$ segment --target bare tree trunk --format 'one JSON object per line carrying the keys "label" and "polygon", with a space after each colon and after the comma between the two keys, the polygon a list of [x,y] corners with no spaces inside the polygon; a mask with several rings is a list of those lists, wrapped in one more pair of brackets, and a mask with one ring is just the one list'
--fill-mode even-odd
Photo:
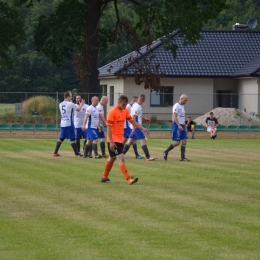
{"label": "bare tree trunk", "polygon": [[[81,77],[82,83],[80,91],[87,93],[97,93],[98,82],[98,78],[99,72],[97,66],[98,53],[99,49],[98,28],[102,8],[103,4],[102,1],[93,0],[88,2],[88,10],[86,14],[86,26],[84,46],[82,51],[83,55],[82,60],[82,66]],[[89,95],[90,97],[94,95]],[[90,103],[90,100],[87,101]]]}

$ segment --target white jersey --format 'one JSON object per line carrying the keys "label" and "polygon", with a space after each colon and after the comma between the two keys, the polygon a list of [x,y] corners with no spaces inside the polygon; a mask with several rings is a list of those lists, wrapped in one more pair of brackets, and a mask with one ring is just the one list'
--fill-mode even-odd
{"label": "white jersey", "polygon": [[[104,109],[103,104],[102,106],[99,102],[98,105],[96,107],[98,110],[99,114],[102,114],[104,117]],[[103,123],[100,119],[100,126],[103,126]]]}
{"label": "white jersey", "polygon": [[[142,124],[142,109],[141,104],[140,106],[137,102],[133,104],[131,111],[131,116],[133,116],[131,117],[136,116],[136,120],[141,126]],[[132,130],[133,128],[132,124],[131,123],[130,126]]]}
{"label": "white jersey", "polygon": [[61,115],[61,122],[60,126],[63,127],[67,127],[73,125],[73,113],[74,113],[76,109],[76,105],[73,103],[66,100],[65,100],[59,104],[60,111]]}
{"label": "white jersey", "polygon": [[[128,109],[130,115],[131,115],[131,111],[133,104],[132,106],[129,102],[126,107],[126,109]],[[124,128],[126,128],[130,126],[132,124],[130,123],[126,120],[124,122]]]}
{"label": "white jersey", "polygon": [[97,128],[99,124],[99,112],[96,105],[96,107],[95,107],[91,105],[87,108],[86,112],[89,116],[87,121],[86,128],[92,128],[97,129]]}
{"label": "white jersey", "polygon": [[[84,104],[81,109],[80,111],[76,111],[75,109],[74,118],[74,127],[77,128],[81,128],[83,124],[84,119],[88,105],[86,104]],[[76,104],[76,108],[77,108],[81,105]]]}
{"label": "white jersey", "polygon": [[[180,124],[183,125],[185,124],[185,110],[183,105],[181,105],[178,101],[173,107],[173,113],[176,113],[177,114],[177,118]],[[172,119],[173,121],[174,123],[174,118]]]}

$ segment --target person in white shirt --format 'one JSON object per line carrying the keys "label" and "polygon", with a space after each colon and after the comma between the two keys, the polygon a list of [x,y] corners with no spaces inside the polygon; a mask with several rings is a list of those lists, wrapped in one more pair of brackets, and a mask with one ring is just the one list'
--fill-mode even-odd
{"label": "person in white shirt", "polygon": [[166,161],[167,157],[170,150],[177,146],[182,142],[181,149],[181,154],[180,161],[189,161],[185,156],[186,145],[187,141],[187,134],[185,122],[185,111],[184,106],[188,100],[188,96],[186,94],[182,94],[180,97],[179,102],[176,103],[173,107],[173,111],[172,118],[173,122],[172,127],[172,139],[174,142],[163,152],[163,156]]}
{"label": "person in white shirt", "polygon": [[100,114],[100,130],[98,132],[98,137],[100,140],[100,147],[102,155],[102,157],[108,157],[108,154],[105,153],[105,139],[104,126],[106,123],[104,112],[104,106],[107,106],[108,101],[108,97],[106,96],[102,96],[99,103],[98,102],[97,108]]}
{"label": "person in white shirt", "polygon": [[209,115],[209,117],[207,117],[205,123],[207,130],[210,134],[211,139],[215,139],[217,136],[217,126],[219,125],[218,120],[214,117],[214,113],[212,112],[210,112]]}
{"label": "person in white shirt", "polygon": [[73,103],[71,102],[72,98],[72,93],[70,92],[65,92],[64,95],[64,101],[59,104],[60,111],[61,115],[60,132],[60,136],[56,144],[56,146],[53,155],[55,157],[60,156],[58,152],[62,142],[66,139],[70,139],[71,145],[74,151],[75,155],[75,157],[82,157],[82,155],[78,152],[75,139],[75,134],[73,121],[74,117],[74,115],[73,115],[75,111],[80,111],[82,107],[84,104],[83,100],[78,107]]}
{"label": "person in white shirt", "polygon": [[82,126],[86,112],[88,106],[89,105],[85,104],[85,101],[82,95],[78,94],[76,97],[76,105],[77,109],[83,102],[83,105],[79,111],[76,110],[74,114],[74,120],[75,136],[78,152],[80,152],[80,139],[84,138],[83,132],[82,130]]}
{"label": "person in white shirt", "polygon": [[95,158],[102,158],[102,156],[98,154],[97,147],[98,136],[98,132],[100,129],[100,119],[99,114],[100,114],[97,108],[97,106],[99,102],[99,100],[97,96],[93,96],[91,100],[92,104],[87,108],[82,127],[82,131],[84,132],[84,138],[87,139],[87,142],[84,149],[84,156],[82,157],[86,158],[89,157],[89,150],[91,149],[91,145],[93,149],[95,154]]}
{"label": "person in white shirt", "polygon": [[[125,120],[124,125],[124,145],[130,137],[132,132],[132,129],[130,127],[130,122],[129,124],[127,120]],[[131,110],[135,102],[136,103],[139,97],[135,96],[134,95],[130,103],[128,103],[126,107],[131,115]],[[144,157],[138,153],[136,141],[132,144],[134,152],[135,153],[136,159],[143,159]]]}
{"label": "person in white shirt", "polygon": [[[126,142],[123,149],[123,153],[126,154],[130,147],[136,140],[140,140],[142,147],[143,150],[147,161],[152,161],[156,159],[156,157],[154,157],[150,156],[148,148],[146,144],[146,140],[145,135],[143,131],[137,128],[135,128],[131,123],[131,126],[132,132],[130,137],[127,142],[127,144]],[[142,115],[142,109],[141,105],[144,103],[145,99],[145,95],[143,94],[141,94],[138,98],[137,102],[135,103],[134,104],[131,110],[131,115],[134,121],[138,122],[141,126],[142,124],[142,119],[144,119],[146,121],[150,121],[150,119],[148,118],[144,118]]]}

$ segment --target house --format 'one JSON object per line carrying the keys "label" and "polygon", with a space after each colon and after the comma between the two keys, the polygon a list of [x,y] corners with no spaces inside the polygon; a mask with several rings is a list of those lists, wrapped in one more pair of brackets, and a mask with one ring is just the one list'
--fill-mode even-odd
{"label": "house", "polygon": [[[117,103],[117,97],[121,94],[126,94],[130,99],[133,95],[146,94],[146,101],[143,105],[143,113],[150,116],[154,114],[161,120],[171,120],[172,105],[178,101],[180,94],[185,93],[190,97],[185,107],[186,113],[190,115],[194,118],[208,112],[217,107],[233,107],[242,110],[246,108],[248,112],[252,111],[259,115],[260,109],[260,31],[248,29],[240,30],[215,31],[202,31],[201,38],[195,45],[184,45],[184,40],[178,30],[173,32],[178,47],[176,57],[169,51],[164,49],[164,44],[161,40],[154,41],[149,50],[144,46],[141,50],[142,55],[133,52],[100,68],[100,72],[99,77],[104,93],[108,93],[109,99],[108,110]],[[136,85],[134,79],[134,62],[129,61],[129,57],[137,57],[141,62],[145,57],[148,61],[152,55],[155,55],[150,65],[160,63],[159,72],[164,73],[165,77],[161,78],[161,84],[166,87],[159,93],[145,89],[143,85]],[[117,78],[116,74],[126,69],[129,76],[125,79],[121,78]],[[128,61],[125,66],[125,61]]]}

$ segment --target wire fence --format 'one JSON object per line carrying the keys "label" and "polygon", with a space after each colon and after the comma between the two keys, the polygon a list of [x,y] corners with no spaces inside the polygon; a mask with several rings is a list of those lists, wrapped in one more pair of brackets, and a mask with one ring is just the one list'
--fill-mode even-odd
{"label": "wire fence", "polygon": [[[60,123],[60,118],[59,103],[64,99],[63,97],[64,93],[56,92],[0,92],[0,124],[7,124],[11,125],[17,123],[24,125],[25,124],[55,124],[57,128]],[[185,107],[186,115],[191,116],[194,120],[204,115],[217,108],[233,108],[237,116],[242,115],[245,110],[248,115],[252,116],[252,120],[256,119],[260,121],[259,117],[260,105],[260,95],[251,93],[247,94],[235,93],[225,93],[203,94],[185,93],[188,95],[189,99]],[[170,123],[172,119],[172,106],[179,100],[180,94],[166,94],[154,93],[149,91],[145,93],[146,95],[146,100],[142,106],[144,116],[152,119],[151,124],[159,124]],[[105,109],[105,112],[109,112],[110,108],[117,104],[117,99],[121,94],[125,94],[130,100],[134,96],[138,96],[138,93],[121,93],[81,93],[85,98],[86,100],[90,100],[92,96],[98,96],[100,99],[102,95],[108,96],[109,100],[108,105]],[[245,124],[243,120],[236,121],[236,125],[241,125]],[[248,126],[252,125],[249,119]],[[73,93],[75,98],[76,93]]]}

